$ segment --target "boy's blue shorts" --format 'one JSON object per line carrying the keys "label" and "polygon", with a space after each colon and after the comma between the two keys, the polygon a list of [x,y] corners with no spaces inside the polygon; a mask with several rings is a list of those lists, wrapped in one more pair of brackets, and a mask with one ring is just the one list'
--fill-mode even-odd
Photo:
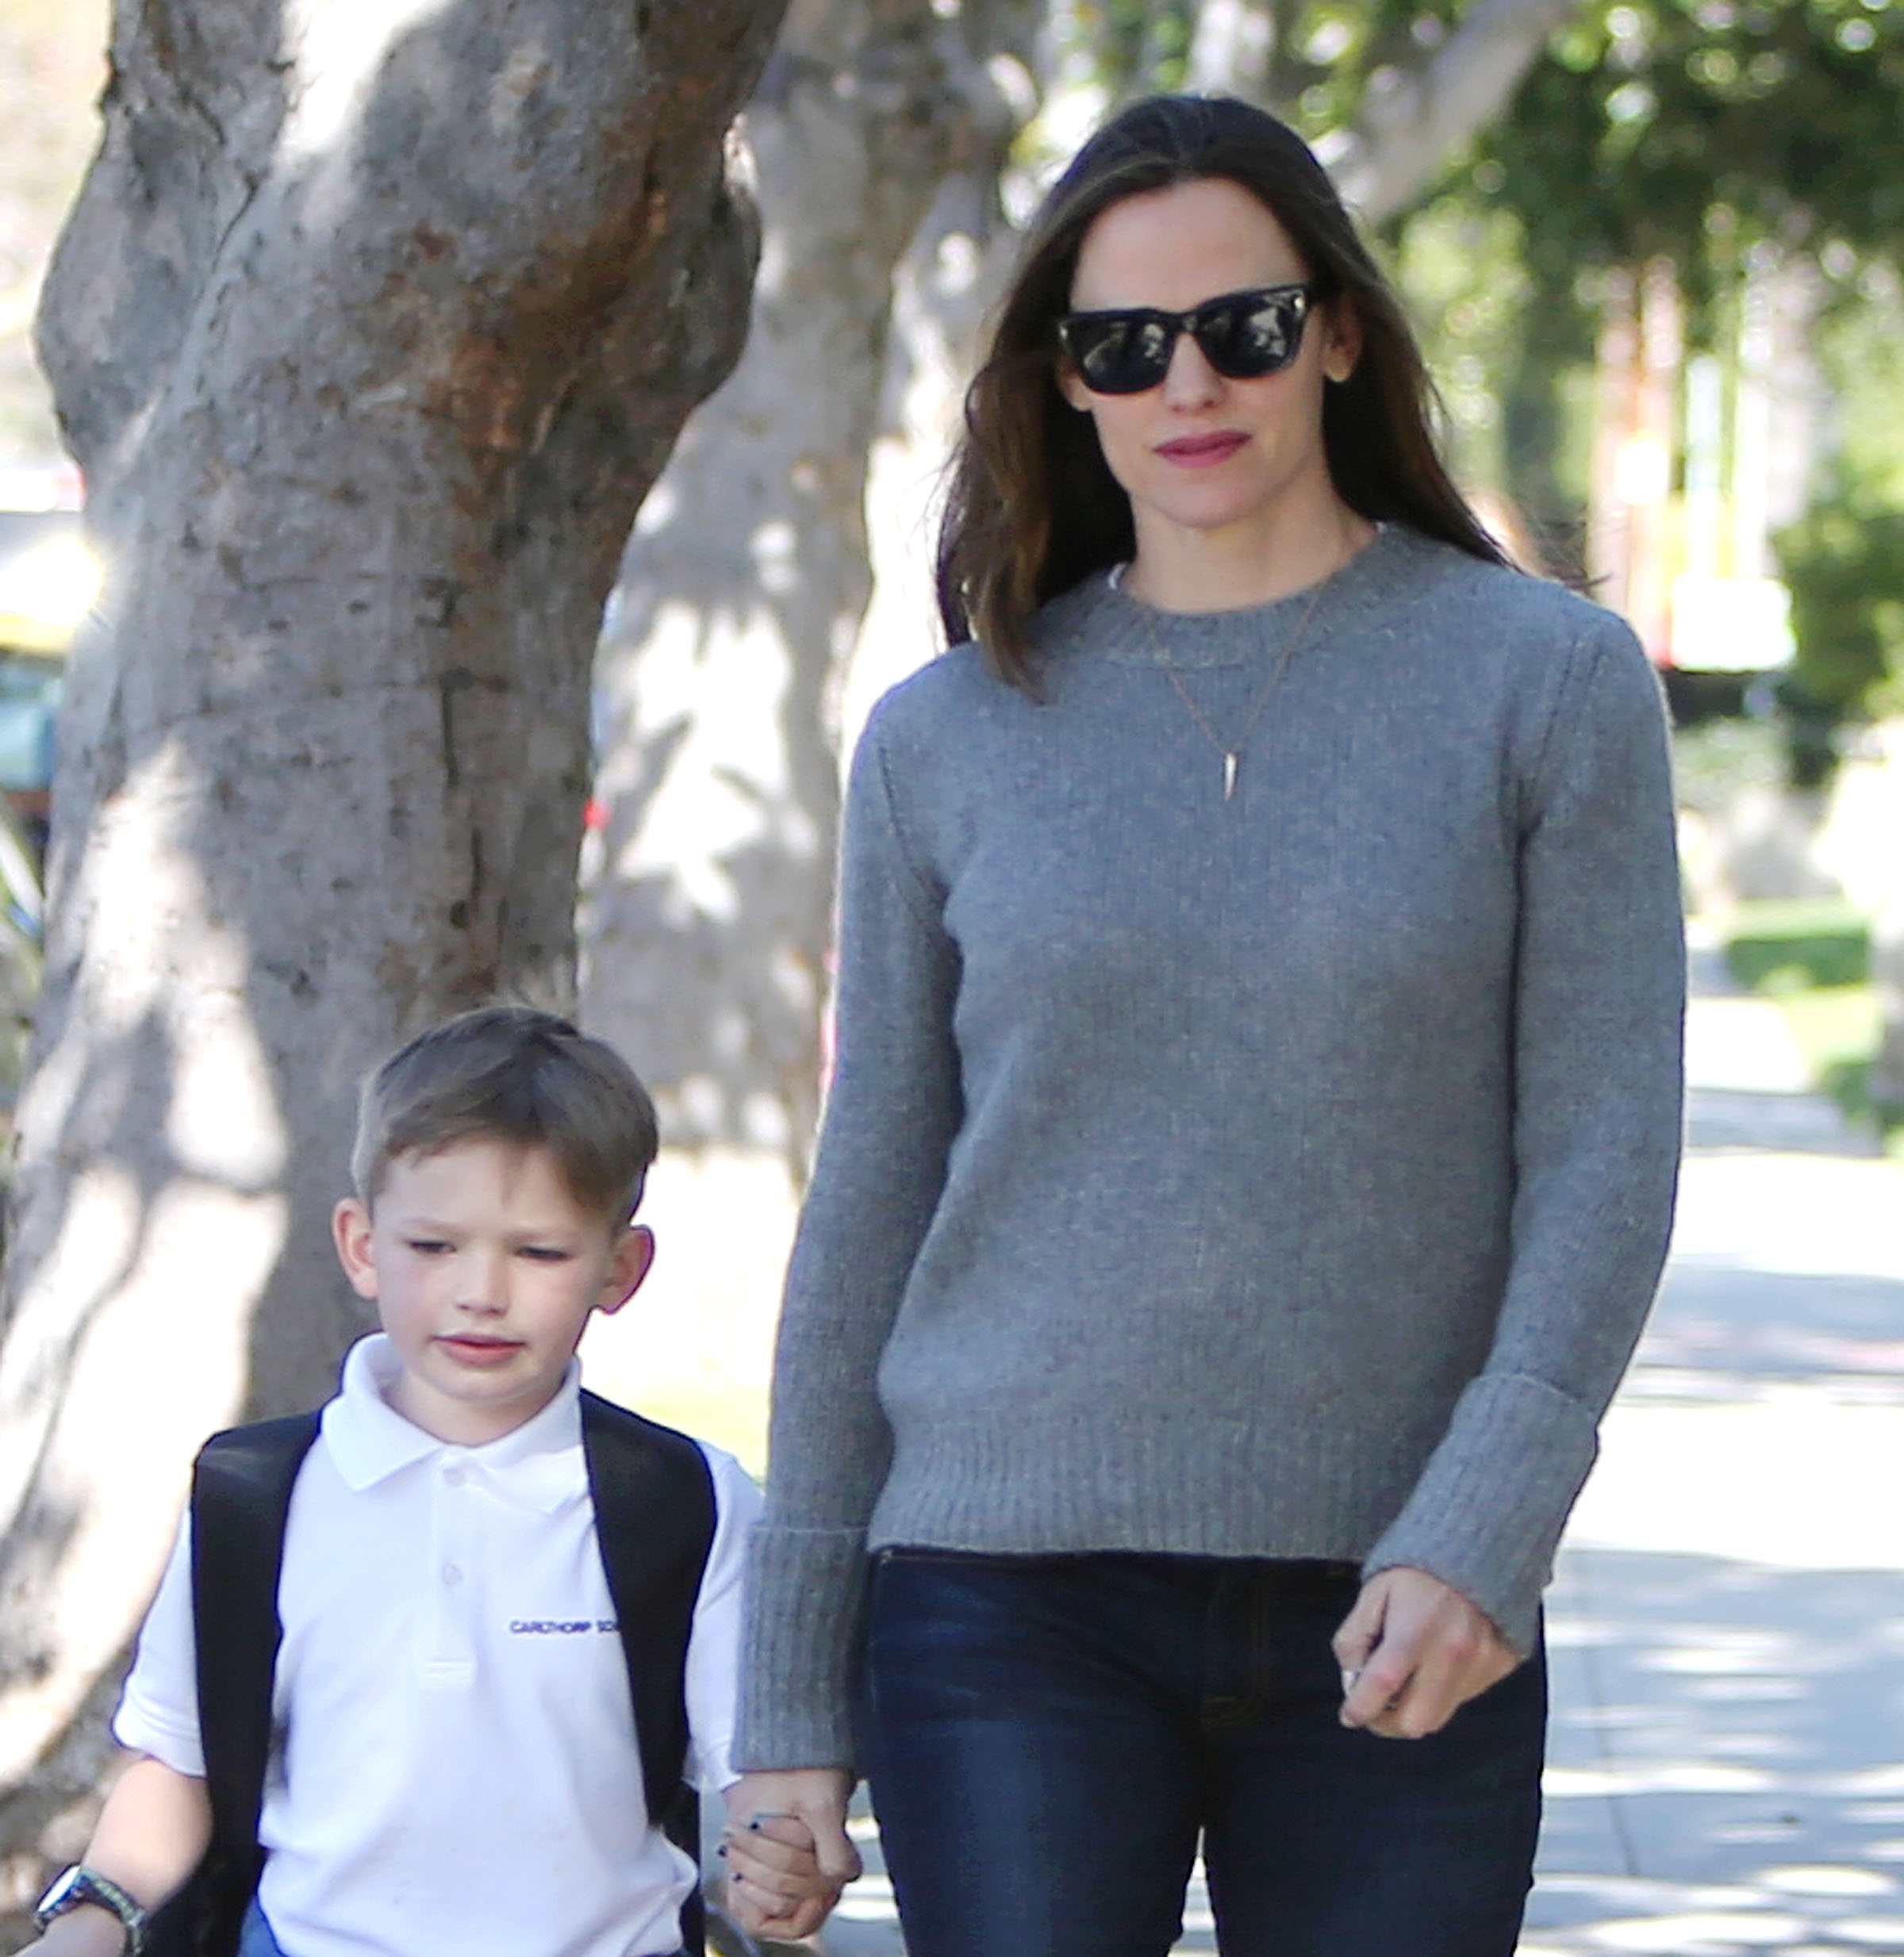
{"label": "boy's blue shorts", "polygon": [[284,1957],[259,1907],[254,1898],[248,1909],[241,1928],[237,1957]]}

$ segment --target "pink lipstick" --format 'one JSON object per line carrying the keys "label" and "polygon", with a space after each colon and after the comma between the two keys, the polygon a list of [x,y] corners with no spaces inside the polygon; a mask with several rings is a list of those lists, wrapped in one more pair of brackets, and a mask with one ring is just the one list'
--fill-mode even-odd
{"label": "pink lipstick", "polygon": [[1210,467],[1227,459],[1246,445],[1249,437],[1235,431],[1217,431],[1206,435],[1185,436],[1159,445],[1154,453],[1174,465],[1191,468]]}

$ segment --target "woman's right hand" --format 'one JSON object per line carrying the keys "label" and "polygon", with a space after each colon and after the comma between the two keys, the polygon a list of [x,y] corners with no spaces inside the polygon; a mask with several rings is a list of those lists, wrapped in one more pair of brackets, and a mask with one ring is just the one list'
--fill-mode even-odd
{"label": "woman's right hand", "polygon": [[1488,1617],[1467,1598],[1428,1571],[1395,1565],[1369,1579],[1333,1640],[1345,1689],[1341,1722],[1385,1737],[1415,1740],[1439,1730],[1461,1706],[1508,1675],[1521,1661]]}
{"label": "woman's right hand", "polygon": [[[861,1859],[846,1831],[846,1810],[853,1777],[839,1768],[808,1768],[744,1775],[725,1790],[728,1822],[724,1835],[729,1911],[747,1933],[794,1941],[812,1934],[829,1914],[845,1885],[862,1874]],[[805,1828],[823,1886],[821,1894],[800,1893],[800,1886],[787,1886],[789,1857],[774,1838],[777,1826],[789,1821]]]}

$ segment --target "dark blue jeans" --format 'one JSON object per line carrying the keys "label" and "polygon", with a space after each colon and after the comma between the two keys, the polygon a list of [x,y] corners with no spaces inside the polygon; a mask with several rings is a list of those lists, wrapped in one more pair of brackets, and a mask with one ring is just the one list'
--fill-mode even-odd
{"label": "dark blue jeans", "polygon": [[1353,1565],[1118,1554],[1008,1558],[904,1549],[882,1556],[872,1578],[866,1673],[869,1782],[911,1957],[1164,1957],[1179,1934],[1184,1889],[1200,1833],[1220,1948],[1228,1957],[1511,1957],[1531,1878],[1545,1720],[1545,1663],[1538,1654],[1426,1740],[1386,1740],[1339,1725],[1340,1675],[1329,1641],[1359,1589]]}

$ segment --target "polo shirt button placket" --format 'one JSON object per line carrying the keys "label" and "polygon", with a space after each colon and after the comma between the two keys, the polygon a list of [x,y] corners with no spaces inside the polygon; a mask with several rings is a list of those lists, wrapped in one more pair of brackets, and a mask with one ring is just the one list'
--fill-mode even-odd
{"label": "polo shirt button placket", "polygon": [[[470,1480],[469,1470],[458,1460],[452,1458],[443,1463],[443,1481],[449,1489],[461,1491]],[[463,1570],[452,1556],[446,1559],[440,1566],[440,1580],[445,1587],[455,1588],[463,1579]],[[452,1527],[450,1533],[453,1541],[458,1532]]]}
{"label": "polo shirt button placket", "polygon": [[431,1629],[426,1675],[439,1687],[466,1687],[474,1679],[475,1627],[469,1616],[477,1606],[475,1587],[470,1583],[472,1516],[470,1504],[475,1491],[474,1471],[459,1455],[442,1460],[440,1486],[432,1502],[432,1558],[428,1566],[433,1573],[434,1606],[427,1611]]}

